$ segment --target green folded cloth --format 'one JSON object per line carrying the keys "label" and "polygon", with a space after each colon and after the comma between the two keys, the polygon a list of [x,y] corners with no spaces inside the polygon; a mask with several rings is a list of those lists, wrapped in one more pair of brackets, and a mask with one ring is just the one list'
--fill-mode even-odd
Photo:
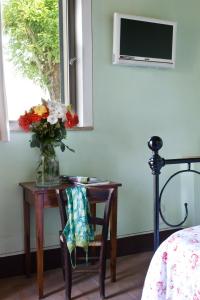
{"label": "green folded cloth", "polygon": [[[68,249],[71,257],[72,252],[78,247],[82,247],[86,252],[86,261],[88,256],[88,246],[90,241],[94,240],[94,229],[92,225],[88,223],[88,218],[90,215],[90,209],[86,193],[86,188],[83,186],[76,186],[72,187],[68,187],[65,191],[67,195],[67,199],[68,199],[66,208],[68,216],[68,220],[66,225],[63,231],[63,235],[65,236],[67,244]],[[74,267],[72,263],[73,268]]]}

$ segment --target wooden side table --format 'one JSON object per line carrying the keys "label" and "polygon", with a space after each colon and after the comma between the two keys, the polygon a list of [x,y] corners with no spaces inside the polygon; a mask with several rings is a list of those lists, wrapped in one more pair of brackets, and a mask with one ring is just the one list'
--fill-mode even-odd
{"label": "wooden side table", "polygon": [[[30,277],[31,267],[30,237],[30,206],[33,205],[35,209],[36,231],[36,241],[37,263],[37,275],[38,295],[41,299],[44,295],[44,260],[43,255],[44,233],[44,208],[51,208],[58,207],[57,199],[56,197],[55,188],[41,188],[36,187],[34,182],[24,182],[19,184],[23,190],[23,198],[24,220],[24,240],[25,262],[25,267],[26,275]],[[110,187],[114,188],[114,199],[111,211],[110,226],[110,262],[111,280],[112,282],[116,281],[116,267],[117,245],[117,202],[118,188],[122,185],[119,183],[110,182],[109,184],[101,185],[101,187]],[[63,188],[67,187],[67,184],[62,184],[56,188]]]}

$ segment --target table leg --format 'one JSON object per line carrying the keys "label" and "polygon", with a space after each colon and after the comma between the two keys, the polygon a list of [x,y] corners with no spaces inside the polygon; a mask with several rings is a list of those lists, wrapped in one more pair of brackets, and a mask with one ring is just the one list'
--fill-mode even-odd
{"label": "table leg", "polygon": [[44,195],[43,194],[39,194],[35,196],[35,208],[36,228],[36,237],[37,257],[37,278],[38,288],[39,298],[42,298],[43,296],[43,292],[44,274],[44,266],[43,251],[44,231],[43,227],[44,225],[44,218],[43,214],[44,204],[44,198],[43,200]]}
{"label": "table leg", "polygon": [[30,204],[26,201],[26,197],[25,190],[23,190],[23,201],[24,219],[24,243],[25,261],[25,273],[27,277],[30,277],[31,269],[31,261],[30,244]]}
{"label": "table leg", "polygon": [[[96,203],[94,203],[90,205],[90,212],[92,217],[96,217]],[[91,247],[91,257],[93,257],[97,256],[95,247]],[[96,225],[94,225],[93,227],[94,229],[94,233],[96,230]],[[93,259],[91,263],[92,263],[94,266],[95,262]]]}
{"label": "table leg", "polygon": [[110,255],[110,267],[111,277],[111,281],[114,282],[116,281],[116,266],[117,248],[117,187],[114,191],[113,197],[114,197],[112,204],[110,222],[110,246],[111,250]]}

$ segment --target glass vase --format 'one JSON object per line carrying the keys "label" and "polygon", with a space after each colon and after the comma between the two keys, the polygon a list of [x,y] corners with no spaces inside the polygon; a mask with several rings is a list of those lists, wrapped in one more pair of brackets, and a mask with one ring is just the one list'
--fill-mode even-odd
{"label": "glass vase", "polygon": [[50,187],[59,185],[60,183],[59,164],[54,147],[52,144],[44,144],[46,145],[41,145],[40,150],[40,157],[36,170],[36,186],[39,187]]}

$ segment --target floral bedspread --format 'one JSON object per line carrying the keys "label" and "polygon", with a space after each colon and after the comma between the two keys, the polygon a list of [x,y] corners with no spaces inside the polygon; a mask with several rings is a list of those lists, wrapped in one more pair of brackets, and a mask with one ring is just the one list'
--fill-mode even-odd
{"label": "floral bedspread", "polygon": [[175,232],[159,246],[152,259],[146,276],[141,300],[200,300],[200,226],[195,226]]}

